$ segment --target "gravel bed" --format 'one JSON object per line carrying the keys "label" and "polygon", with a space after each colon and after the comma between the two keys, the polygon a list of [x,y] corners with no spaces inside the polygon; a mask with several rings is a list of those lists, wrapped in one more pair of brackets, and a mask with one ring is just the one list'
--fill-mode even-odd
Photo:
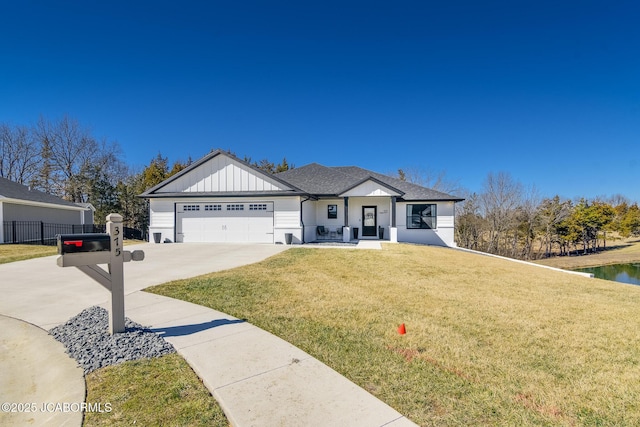
{"label": "gravel bed", "polygon": [[109,335],[109,312],[101,307],[95,306],[84,310],[64,324],[52,328],[49,332],[53,337],[64,345],[68,354],[76,360],[84,370],[86,374],[100,368],[121,363],[125,361],[157,357],[175,352],[173,346],[157,334],[125,317],[125,333]]}

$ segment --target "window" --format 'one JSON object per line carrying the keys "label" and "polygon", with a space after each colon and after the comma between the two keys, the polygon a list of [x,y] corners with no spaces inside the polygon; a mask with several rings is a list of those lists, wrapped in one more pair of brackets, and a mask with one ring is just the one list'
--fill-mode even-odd
{"label": "window", "polygon": [[252,211],[266,211],[267,209],[267,204],[249,204],[249,210]]}
{"label": "window", "polygon": [[221,205],[219,204],[216,204],[212,205],[205,205],[205,211],[221,211]]}
{"label": "window", "polygon": [[226,208],[227,211],[240,211],[244,210],[244,205],[242,204],[228,204]]}
{"label": "window", "polygon": [[337,217],[337,205],[333,204],[332,205],[328,205],[328,219],[336,219]]}
{"label": "window", "polygon": [[409,229],[435,229],[437,226],[436,204],[407,204],[407,220],[406,227]]}
{"label": "window", "polygon": [[198,211],[200,210],[200,206],[198,205],[184,205],[184,211]]}

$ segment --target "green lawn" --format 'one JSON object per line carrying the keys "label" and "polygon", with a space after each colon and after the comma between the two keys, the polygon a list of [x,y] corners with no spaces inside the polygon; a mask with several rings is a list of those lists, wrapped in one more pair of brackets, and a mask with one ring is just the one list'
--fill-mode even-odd
{"label": "green lawn", "polygon": [[89,412],[85,415],[84,426],[130,426],[134,425],[147,426],[202,426],[225,427],[229,425],[224,414],[215,401],[185,361],[177,353],[158,358],[133,361],[100,369],[86,375],[87,395],[86,402],[93,404],[100,403],[104,409],[108,403],[111,411]]}
{"label": "green lawn", "polygon": [[[421,425],[617,425],[640,425],[640,313],[640,288],[576,276],[442,248],[398,244],[385,246],[382,251],[295,248],[254,265],[154,287],[150,291],[205,305],[248,321],[285,339],[323,361]],[[397,334],[398,324],[406,323],[407,335]]]}

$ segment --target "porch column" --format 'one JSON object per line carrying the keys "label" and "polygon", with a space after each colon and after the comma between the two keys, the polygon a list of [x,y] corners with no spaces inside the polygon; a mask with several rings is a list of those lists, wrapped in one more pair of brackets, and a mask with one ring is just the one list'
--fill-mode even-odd
{"label": "porch column", "polygon": [[347,243],[351,240],[350,239],[351,234],[349,224],[349,208],[348,197],[344,197],[344,217],[343,238],[343,242]]}
{"label": "porch column", "polygon": [[4,243],[4,229],[3,210],[3,202],[0,202],[0,243]]}
{"label": "porch column", "polygon": [[397,237],[396,214],[396,205],[397,197],[392,195],[391,200],[391,225],[390,229],[389,238],[390,242],[395,243],[399,242],[398,241]]}
{"label": "porch column", "polygon": [[391,199],[391,226],[392,228],[396,228],[396,201],[397,197],[396,196],[392,196]]}

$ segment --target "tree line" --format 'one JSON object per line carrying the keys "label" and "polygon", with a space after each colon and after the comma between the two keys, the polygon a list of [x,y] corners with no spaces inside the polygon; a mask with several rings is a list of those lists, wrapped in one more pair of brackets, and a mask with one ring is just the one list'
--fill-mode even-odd
{"label": "tree line", "polygon": [[[176,161],[172,164],[159,153],[141,170],[136,170],[122,161],[122,150],[117,142],[94,137],[90,129],[81,125],[78,121],[68,116],[52,121],[42,117],[33,125],[14,125],[0,122],[0,176],[7,179],[76,203],[91,203],[95,208],[95,223],[102,224],[109,213],[117,212],[123,215],[124,225],[146,232],[149,224],[148,201],[137,196],[143,192],[184,169],[192,163],[191,158]],[[281,172],[294,167],[285,158],[278,164],[265,159],[253,161],[245,156],[245,161],[269,173]]]}
{"label": "tree line", "polygon": [[625,237],[640,236],[640,208],[637,204],[620,195],[590,199],[566,200],[558,196],[542,198],[535,189],[527,189],[505,173],[491,174],[487,176],[480,193],[470,193],[456,208],[456,242],[461,247],[521,259],[534,259],[558,255],[568,255],[572,253],[589,253],[605,247],[612,235]]}
{"label": "tree line", "polygon": [[33,125],[12,125],[0,122],[0,176],[30,187],[62,198],[75,203],[90,203],[96,208],[95,219],[97,223],[103,223],[107,214],[114,211],[127,211],[125,226],[140,229],[149,222],[144,202],[136,197],[143,185],[140,175],[134,173],[121,159],[121,150],[118,142],[95,138],[89,129],[83,126],[76,120],[67,115],[57,120],[50,120],[42,117]]}
{"label": "tree line", "polygon": [[[73,202],[91,203],[96,209],[95,222],[103,223],[107,214],[117,212],[122,214],[126,226],[146,231],[149,224],[148,201],[137,196],[189,166],[193,160],[176,161],[172,164],[159,153],[141,170],[135,170],[121,161],[121,148],[117,142],[94,138],[90,130],[71,117],[66,116],[52,121],[41,117],[33,126],[0,124],[0,176]],[[480,192],[465,194],[465,200],[456,206],[456,239],[458,246],[521,259],[532,259],[558,254],[562,255],[577,251],[590,252],[604,245],[613,233],[625,237],[640,235],[640,210],[637,203],[633,203],[622,196],[592,199],[564,200],[559,197],[543,198],[533,189],[527,189],[505,173],[491,174],[487,177]],[[405,168],[392,175],[404,180],[449,193],[460,193],[461,189],[458,183],[447,179],[444,172],[433,173],[425,169]],[[245,156],[242,160],[268,173],[282,172],[295,167],[284,158],[279,164],[265,159],[255,161]]]}

